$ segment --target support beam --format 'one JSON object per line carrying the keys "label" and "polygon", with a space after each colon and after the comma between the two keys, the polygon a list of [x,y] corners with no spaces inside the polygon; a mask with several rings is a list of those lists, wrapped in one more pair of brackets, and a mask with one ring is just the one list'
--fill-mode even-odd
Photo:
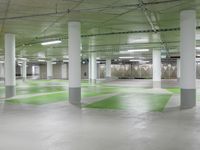
{"label": "support beam", "polygon": [[47,61],[47,79],[52,79],[53,77],[53,68],[52,61]]}
{"label": "support beam", "polygon": [[184,109],[191,108],[195,106],[196,104],[196,60],[195,62],[196,52],[195,48],[196,46],[196,42],[195,38],[196,32],[196,12],[193,10],[186,10],[181,12],[180,17],[180,55],[181,63],[180,61],[181,67],[180,85],[181,89],[181,108]]}
{"label": "support beam", "polygon": [[5,94],[6,98],[8,98],[12,97],[16,95],[16,76],[15,78],[16,70],[15,53],[15,36],[16,35],[7,33],[6,35],[5,33]]}
{"label": "support beam", "polygon": [[161,88],[161,54],[160,50],[158,50],[154,49],[153,52],[153,88]]}
{"label": "support beam", "polygon": [[69,22],[68,25],[68,43],[69,65],[69,102],[72,104],[80,106],[81,104],[81,62],[80,55],[81,37],[80,22]]}

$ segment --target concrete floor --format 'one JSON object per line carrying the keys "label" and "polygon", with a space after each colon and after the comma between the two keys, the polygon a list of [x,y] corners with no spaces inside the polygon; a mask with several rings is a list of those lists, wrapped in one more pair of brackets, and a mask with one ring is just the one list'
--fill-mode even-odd
{"label": "concrete floor", "polygon": [[[149,112],[145,113],[136,111],[120,110],[89,109],[85,108],[81,110],[70,105],[64,102],[38,106],[26,105],[16,105],[4,103],[2,102],[0,106],[0,150],[189,150],[199,150],[200,142],[200,106],[197,102],[197,107],[189,110],[181,110],[175,105],[170,104],[169,106],[173,106],[173,109],[167,109],[163,112]],[[136,86],[136,82],[132,81],[133,82]]]}

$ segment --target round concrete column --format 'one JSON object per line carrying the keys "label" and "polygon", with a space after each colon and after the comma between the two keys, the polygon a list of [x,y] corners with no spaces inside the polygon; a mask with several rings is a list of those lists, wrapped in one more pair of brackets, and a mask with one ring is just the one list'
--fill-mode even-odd
{"label": "round concrete column", "polygon": [[90,84],[91,81],[91,55],[89,55],[88,62],[88,80]]}
{"label": "round concrete column", "polygon": [[180,17],[180,60],[181,58],[180,67],[181,74],[180,78],[181,96],[181,107],[182,109],[195,107],[196,103],[196,63],[195,59],[196,55],[196,49],[195,51],[196,43],[195,37],[196,31],[196,12],[193,10],[186,10],[181,12]]}
{"label": "round concrete column", "polygon": [[177,81],[179,85],[180,82],[180,59],[177,59]]}
{"label": "round concrete column", "polygon": [[63,79],[67,79],[67,64],[62,63],[64,64],[61,65],[61,78]]}
{"label": "round concrete column", "polygon": [[81,103],[81,62],[80,55],[81,37],[80,22],[69,22],[68,25],[68,43],[69,65],[69,102],[72,104],[76,105],[80,105]]}
{"label": "round concrete column", "polygon": [[5,62],[1,62],[0,65],[0,79],[2,79],[3,80],[5,76],[4,63]]}
{"label": "round concrete column", "polygon": [[160,50],[158,50],[154,49],[153,52],[153,88],[161,88],[161,54]]}
{"label": "round concrete column", "polygon": [[106,61],[106,78],[109,78],[107,79],[111,78],[111,61],[112,60],[108,59]]}
{"label": "round concrete column", "polygon": [[95,84],[96,83],[97,75],[97,68],[96,57],[96,53],[92,53],[91,56],[91,80],[92,84]]}
{"label": "round concrete column", "polygon": [[16,76],[15,78],[16,71],[15,54],[15,35],[13,34],[5,34],[5,94],[6,98],[8,98],[12,97],[16,95]]}
{"label": "round concrete column", "polygon": [[23,81],[25,81],[27,77],[27,60],[23,60],[22,65],[22,75]]}
{"label": "round concrete column", "polygon": [[53,68],[52,61],[47,61],[47,79],[52,79],[53,75]]}

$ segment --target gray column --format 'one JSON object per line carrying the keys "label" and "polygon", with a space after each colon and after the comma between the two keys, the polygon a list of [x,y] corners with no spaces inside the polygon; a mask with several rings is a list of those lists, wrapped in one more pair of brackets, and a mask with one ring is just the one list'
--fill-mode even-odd
{"label": "gray column", "polygon": [[180,59],[177,59],[177,81],[179,85],[180,82]]}
{"label": "gray column", "polygon": [[196,104],[196,66],[195,62],[196,52],[195,48],[196,46],[196,42],[195,38],[196,32],[196,12],[193,10],[186,10],[181,12],[180,17],[180,55],[181,63],[180,61],[181,67],[180,69],[181,73],[180,79],[181,97],[181,107],[182,109],[191,108],[195,106]]}
{"label": "gray column", "polygon": [[160,50],[158,50],[154,49],[153,52],[153,88],[161,88],[161,54]]}
{"label": "gray column", "polygon": [[5,94],[6,98],[8,98],[12,97],[16,95],[16,76],[15,78],[16,70],[15,53],[15,36],[16,35],[7,33],[8,34],[5,34],[5,65]]}
{"label": "gray column", "polygon": [[47,79],[52,79],[53,77],[53,68],[52,61],[47,61]]}
{"label": "gray column", "polygon": [[27,77],[27,60],[23,60],[22,65],[22,77],[23,81],[25,81]]}
{"label": "gray column", "polygon": [[80,22],[69,22],[68,25],[68,45],[69,63],[69,101],[71,104],[78,105],[78,107],[81,103],[81,64],[80,53],[81,39]]}
{"label": "gray column", "polygon": [[106,62],[106,78],[111,78],[111,59],[107,59]]}
{"label": "gray column", "polygon": [[92,84],[95,84],[96,83],[97,75],[97,68],[96,57],[96,53],[92,53],[91,56],[91,80]]}

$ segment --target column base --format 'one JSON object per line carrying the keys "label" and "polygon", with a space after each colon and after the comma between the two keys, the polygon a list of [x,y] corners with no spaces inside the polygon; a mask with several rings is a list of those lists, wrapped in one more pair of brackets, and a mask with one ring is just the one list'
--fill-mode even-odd
{"label": "column base", "polygon": [[181,109],[185,109],[194,108],[192,107],[196,106],[196,89],[181,89]]}
{"label": "column base", "polygon": [[26,81],[26,77],[22,77],[22,80],[25,81]]}
{"label": "column base", "polygon": [[47,80],[51,80],[52,78],[52,76],[48,76],[47,79]]}
{"label": "column base", "polygon": [[15,86],[5,86],[5,94],[6,98],[10,98],[15,96],[16,94],[16,90]]}
{"label": "column base", "polygon": [[177,78],[177,83],[180,84],[180,78]]}
{"label": "column base", "polygon": [[161,81],[153,81],[153,88],[161,88]]}
{"label": "column base", "polygon": [[81,87],[71,88],[69,86],[69,102],[74,105],[79,106],[81,106]]}
{"label": "column base", "polygon": [[94,85],[96,84],[96,79],[91,79],[90,82],[93,86]]}

